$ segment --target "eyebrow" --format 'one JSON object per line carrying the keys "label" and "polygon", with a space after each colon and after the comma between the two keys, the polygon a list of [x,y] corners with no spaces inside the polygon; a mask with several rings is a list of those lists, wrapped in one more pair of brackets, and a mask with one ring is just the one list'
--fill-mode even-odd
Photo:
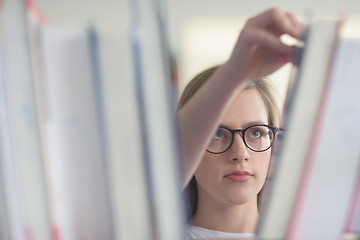
{"label": "eyebrow", "polygon": [[[268,125],[268,123],[265,123],[261,121],[251,121],[253,122],[249,122],[244,125],[243,125],[241,129],[244,129],[250,126],[255,125]],[[229,126],[225,124],[220,124],[219,127],[223,127],[231,129],[234,129]],[[236,129],[238,129],[237,127]]]}

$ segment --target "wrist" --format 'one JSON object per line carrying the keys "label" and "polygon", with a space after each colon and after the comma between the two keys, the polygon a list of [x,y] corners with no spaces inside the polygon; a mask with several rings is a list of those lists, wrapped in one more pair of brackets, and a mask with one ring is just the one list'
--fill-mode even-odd
{"label": "wrist", "polygon": [[224,85],[225,84],[232,91],[236,91],[243,89],[246,85],[250,83],[251,79],[246,72],[250,72],[245,70],[244,70],[238,65],[233,64],[232,61],[229,60],[219,68],[219,74],[223,75],[222,76],[221,78]]}

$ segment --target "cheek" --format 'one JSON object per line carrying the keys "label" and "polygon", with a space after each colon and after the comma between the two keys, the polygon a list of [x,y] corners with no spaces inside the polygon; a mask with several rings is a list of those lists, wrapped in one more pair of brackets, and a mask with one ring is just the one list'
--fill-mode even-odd
{"label": "cheek", "polygon": [[215,179],[213,178],[217,175],[219,170],[221,169],[219,163],[221,160],[217,158],[217,155],[209,154],[210,153],[205,153],[205,154],[200,163],[200,164],[195,173],[195,176],[198,182],[209,182]]}
{"label": "cheek", "polygon": [[260,154],[258,161],[256,161],[256,167],[259,172],[258,172],[261,176],[261,177],[265,179],[268,172],[270,160],[271,155],[271,151],[267,151]]}

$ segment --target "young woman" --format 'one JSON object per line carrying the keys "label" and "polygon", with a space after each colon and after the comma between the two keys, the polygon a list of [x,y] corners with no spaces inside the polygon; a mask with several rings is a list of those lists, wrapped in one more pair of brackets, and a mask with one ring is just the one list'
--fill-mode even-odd
{"label": "young woman", "polygon": [[271,146],[277,130],[277,114],[273,99],[266,82],[261,78],[271,73],[292,60],[293,56],[293,48],[282,43],[280,37],[284,34],[288,34],[294,37],[300,37],[303,26],[293,15],[276,9],[271,9],[248,20],[239,37],[232,54],[228,61],[221,66],[203,72],[192,81],[184,91],[180,103],[179,117],[182,129],[184,148],[185,173],[183,185],[185,186],[193,179],[190,184],[193,191],[193,214],[188,232],[191,237],[198,238],[250,236],[255,232],[258,216],[258,195],[265,181],[271,152]]}

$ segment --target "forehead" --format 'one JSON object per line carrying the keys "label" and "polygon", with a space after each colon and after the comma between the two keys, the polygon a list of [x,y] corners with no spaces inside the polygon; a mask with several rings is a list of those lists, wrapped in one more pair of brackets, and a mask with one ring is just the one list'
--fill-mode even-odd
{"label": "forehead", "polygon": [[252,123],[261,123],[268,124],[268,114],[263,100],[261,96],[258,91],[254,88],[249,88],[251,89],[246,89],[242,91],[235,97],[233,101],[230,105],[228,109],[221,122],[221,124],[234,128],[242,128]]}

